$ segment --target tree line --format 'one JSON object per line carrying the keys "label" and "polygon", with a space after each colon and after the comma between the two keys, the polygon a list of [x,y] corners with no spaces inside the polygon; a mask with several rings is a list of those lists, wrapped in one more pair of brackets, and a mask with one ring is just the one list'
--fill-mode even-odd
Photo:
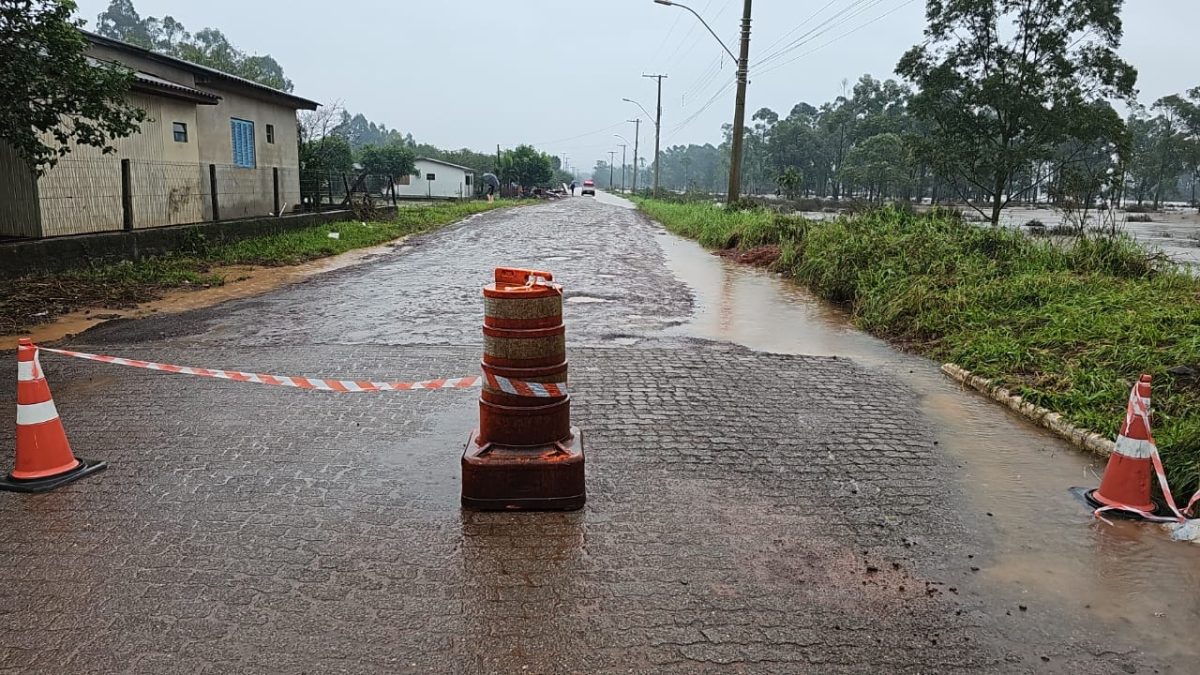
{"label": "tree line", "polygon": [[[1192,201],[1200,178],[1200,87],[1141,106],[1136,99],[1136,71],[1115,53],[1122,35],[1121,0],[1079,2],[1027,0],[955,0],[928,3],[926,40],[902,56],[895,70],[901,78],[880,80],[866,74],[834,100],[816,105],[801,101],[783,115],[765,107],[756,112],[744,130],[743,189],[749,193],[841,199],[954,201],[968,204],[996,224],[1002,209],[1015,201],[1087,206],[1133,203],[1159,208],[1165,201]],[[661,181],[667,189],[722,192],[729,167],[731,126],[724,125],[721,145],[673,145],[662,152]],[[1129,110],[1122,118],[1114,104]]]}
{"label": "tree line", "polygon": [[[35,173],[44,173],[79,144],[113,152],[112,141],[138,132],[147,115],[126,97],[134,80],[132,71],[116,63],[100,63],[88,58],[88,42],[80,31],[87,27],[72,0],[0,0],[0,79],[5,85],[7,115],[0,115],[0,141],[16,151]],[[400,176],[415,173],[415,158],[428,157],[468,167],[478,175],[491,172],[508,182],[527,188],[571,182],[559,159],[525,145],[492,153],[463,149],[449,150],[418,142],[411,133],[404,133],[333,104],[298,116],[301,181],[331,172]],[[289,93],[294,85],[271,55],[252,55],[234,46],[218,28],[206,28],[192,34],[174,17],[141,17],[131,0],[113,0],[97,18],[94,29],[99,35],[226,72]]]}

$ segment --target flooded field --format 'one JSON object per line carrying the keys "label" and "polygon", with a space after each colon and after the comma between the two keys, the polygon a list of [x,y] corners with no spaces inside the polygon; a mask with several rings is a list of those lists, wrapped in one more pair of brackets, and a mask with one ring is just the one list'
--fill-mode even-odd
{"label": "flooded field", "polygon": [[[1146,214],[1134,214],[1119,210],[1116,215],[1116,223],[1119,229],[1128,233],[1150,249],[1159,250],[1177,262],[1190,265],[1200,265],[1200,214],[1196,209],[1179,205],[1171,205],[1158,212]],[[1001,222],[1005,227],[1025,229],[1026,224],[1036,220],[1049,229],[1064,223],[1065,215],[1061,210],[1044,207],[1036,208],[1022,206],[1006,208],[1002,213]],[[831,211],[804,211],[797,214],[815,220],[826,220],[836,218],[839,214]],[[1130,222],[1129,217],[1140,218],[1144,216],[1150,217],[1150,222]]]}

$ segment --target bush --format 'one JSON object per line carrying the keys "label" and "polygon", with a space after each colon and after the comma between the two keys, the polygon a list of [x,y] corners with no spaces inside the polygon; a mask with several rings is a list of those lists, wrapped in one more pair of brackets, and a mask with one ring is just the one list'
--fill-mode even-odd
{"label": "bush", "polygon": [[1146,223],[1153,222],[1152,216],[1148,213],[1132,213],[1126,217],[1127,222]]}
{"label": "bush", "polygon": [[1130,204],[1123,207],[1127,213],[1152,213],[1156,211],[1150,205],[1137,204]]}

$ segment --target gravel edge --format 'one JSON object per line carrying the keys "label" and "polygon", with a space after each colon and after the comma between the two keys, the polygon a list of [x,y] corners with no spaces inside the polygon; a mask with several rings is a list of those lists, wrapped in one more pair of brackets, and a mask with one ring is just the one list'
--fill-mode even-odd
{"label": "gravel edge", "polygon": [[1077,446],[1102,457],[1107,457],[1115,451],[1115,442],[1095,432],[1077,427],[1064,419],[1061,415],[1043,407],[1028,402],[1004,388],[997,385],[991,380],[976,375],[954,363],[946,363],[940,368],[944,374],[966,387],[970,387]]}

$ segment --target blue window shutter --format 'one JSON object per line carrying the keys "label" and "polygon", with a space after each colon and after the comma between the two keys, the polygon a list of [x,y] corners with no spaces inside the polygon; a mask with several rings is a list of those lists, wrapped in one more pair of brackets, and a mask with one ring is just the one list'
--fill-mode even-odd
{"label": "blue window shutter", "polygon": [[239,167],[252,168],[256,167],[256,155],[254,143],[254,131],[253,122],[233,118],[231,123],[232,159],[234,164]]}

